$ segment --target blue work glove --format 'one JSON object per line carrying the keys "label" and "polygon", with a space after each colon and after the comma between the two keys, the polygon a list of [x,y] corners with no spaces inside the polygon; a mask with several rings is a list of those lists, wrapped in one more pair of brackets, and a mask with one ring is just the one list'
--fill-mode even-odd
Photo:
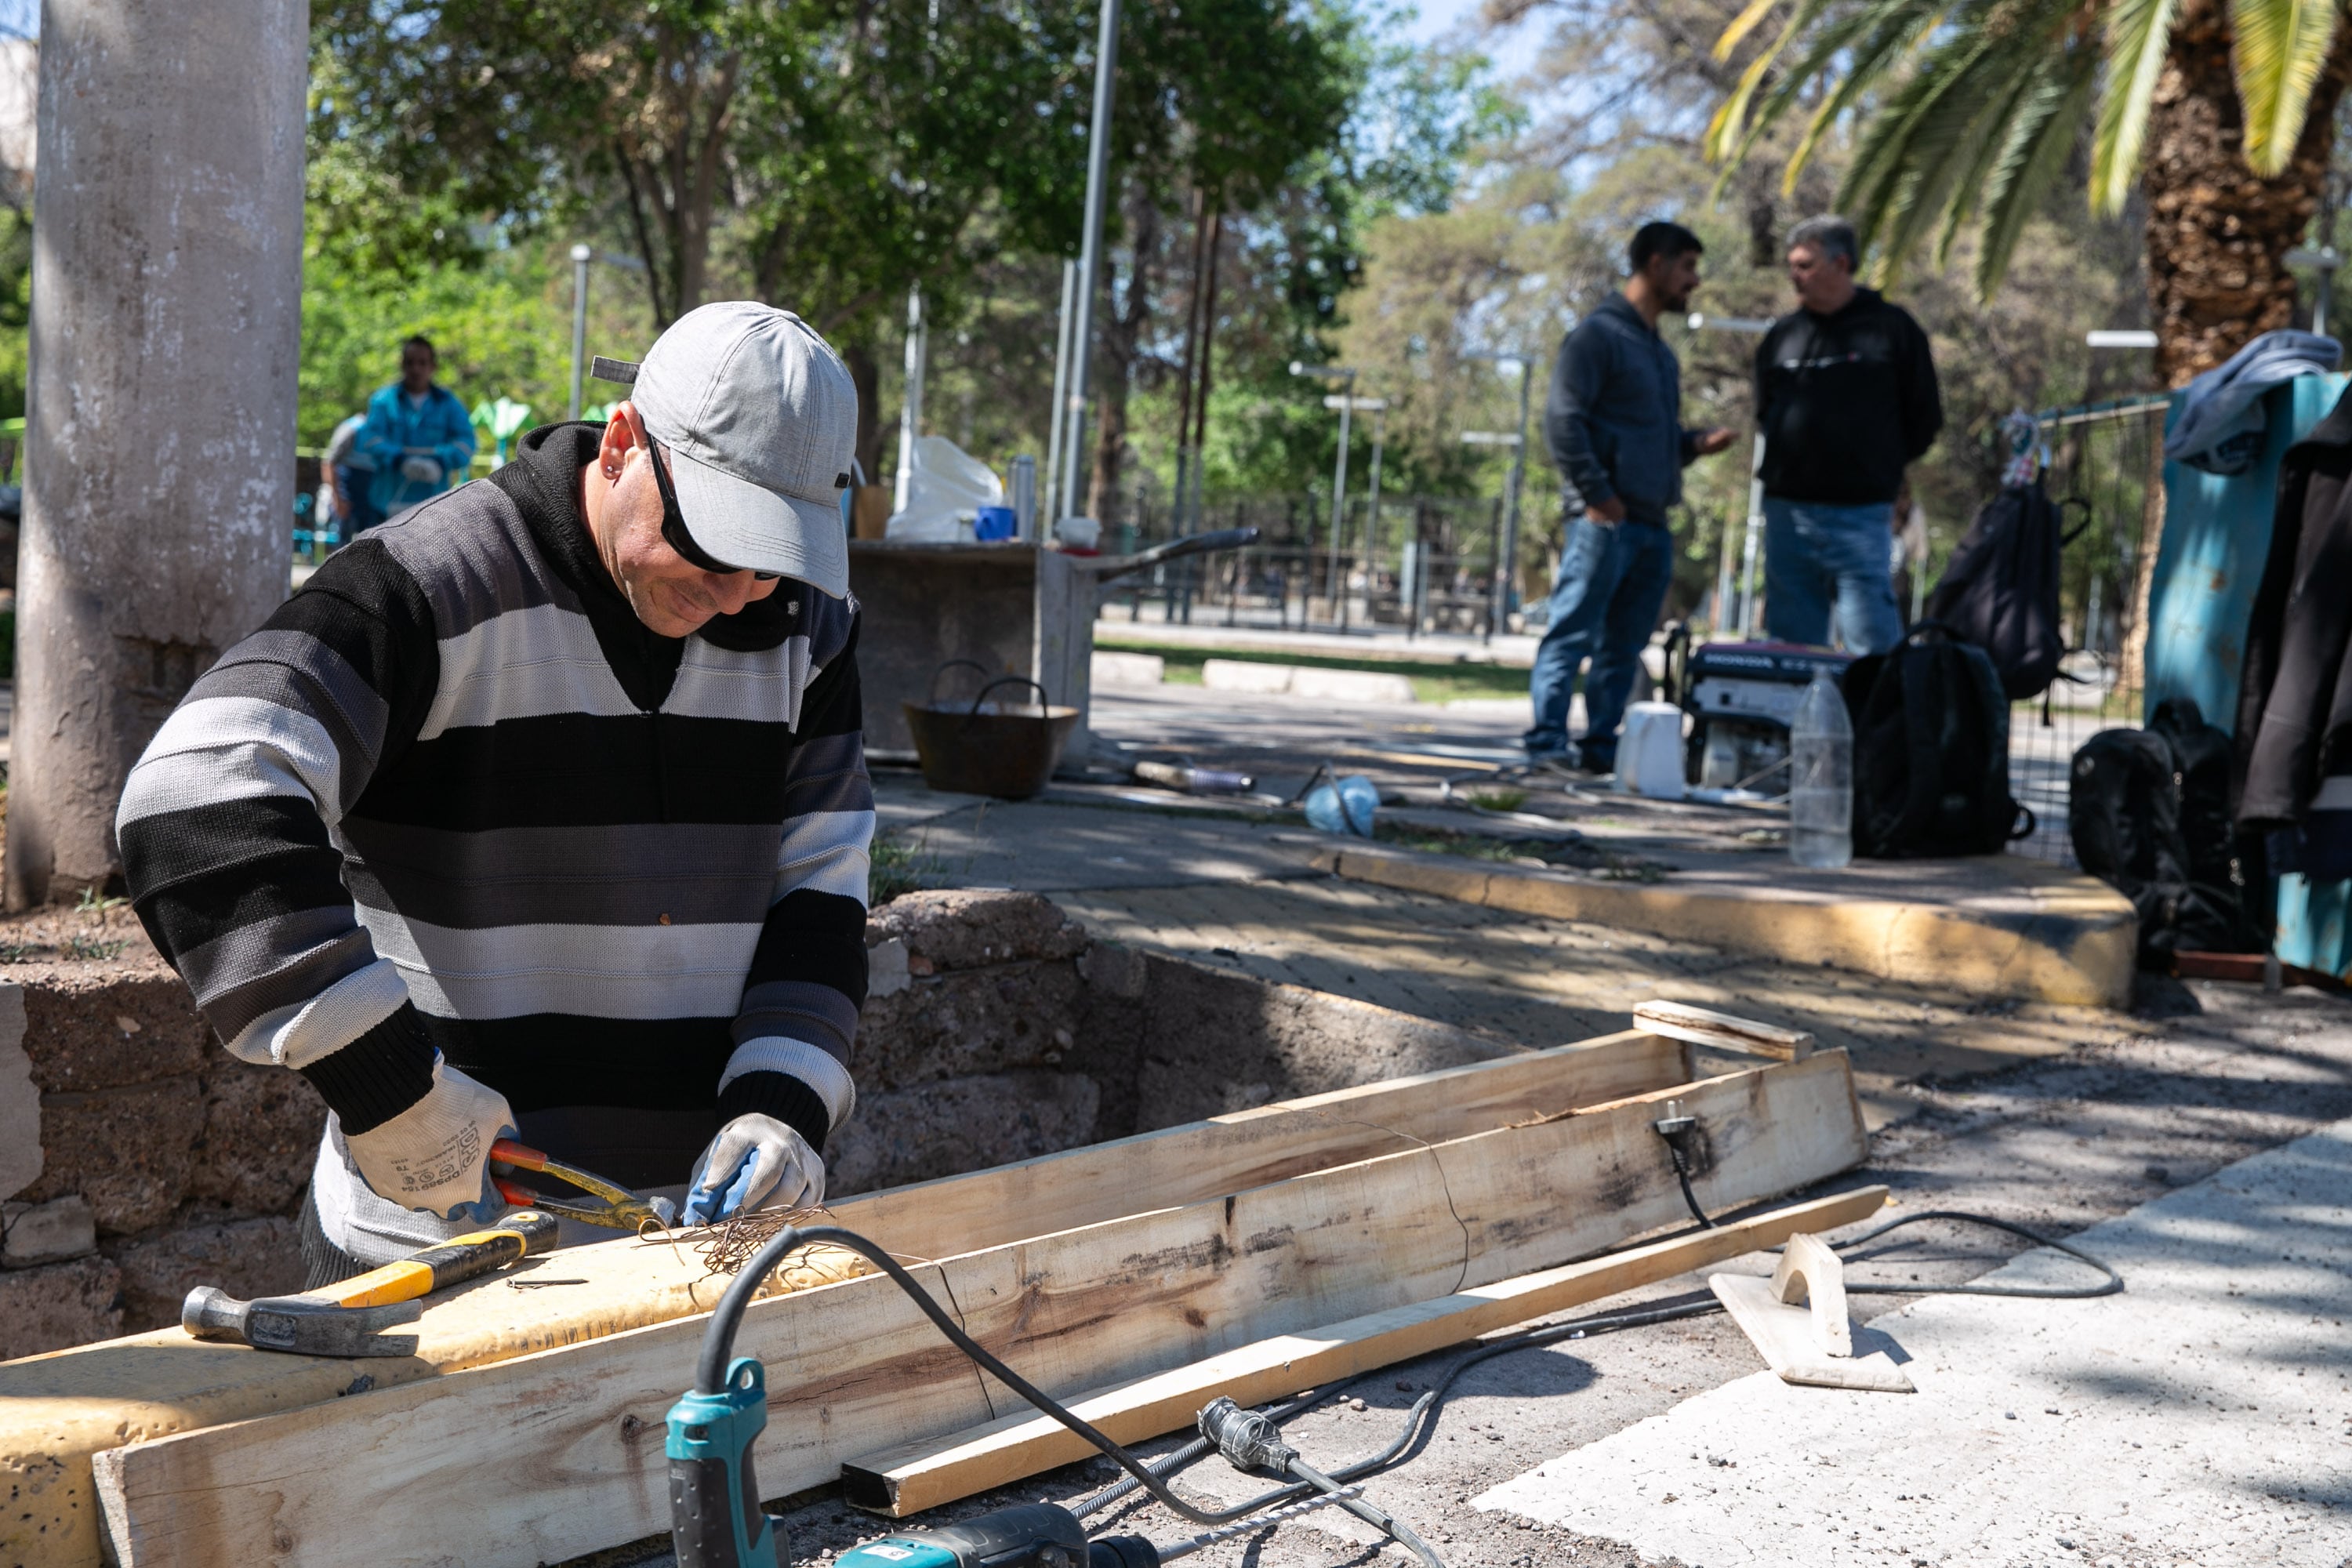
{"label": "blue work glove", "polygon": [[344,1137],[353,1163],[371,1189],[380,1196],[410,1209],[428,1212],[445,1219],[483,1219],[503,1207],[489,1182],[488,1167],[492,1142],[514,1132],[514,1116],[504,1096],[436,1059],[431,1087],[423,1098],[395,1117],[362,1133]]}
{"label": "blue work glove", "polygon": [[727,1123],[696,1163],[689,1178],[689,1192],[681,1218],[685,1226],[705,1225],[760,1207],[814,1208],[824,1204],[825,1174],[823,1159],[796,1130],[765,1114],[746,1113]]}

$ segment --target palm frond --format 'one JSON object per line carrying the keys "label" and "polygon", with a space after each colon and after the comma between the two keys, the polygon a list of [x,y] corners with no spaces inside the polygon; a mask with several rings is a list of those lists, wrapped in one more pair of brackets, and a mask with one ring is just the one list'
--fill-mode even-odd
{"label": "palm frond", "polygon": [[1736,48],[1764,18],[1780,0],[1750,0],[1749,4],[1727,26],[1713,47],[1714,57],[1719,61],[1728,61]]}
{"label": "palm frond", "polygon": [[[1770,115],[1759,117],[1754,125],[1748,124],[1748,109],[1781,52],[1801,37],[1826,8],[1829,0],[1801,0],[1797,9],[1771,44],[1752,61],[1710,121],[1701,148],[1706,159],[1725,163],[1727,172],[1738,165],[1762,130],[1770,123]],[[1781,94],[1777,89],[1768,103],[1778,100]]]}
{"label": "palm frond", "polygon": [[2100,71],[2093,50],[2070,50],[2069,70],[2049,74],[2021,106],[1991,176],[1984,202],[1985,215],[1975,279],[1979,298],[1989,300],[1997,289],[2027,220],[2061,172],[2089,110]]}
{"label": "palm frond", "polygon": [[1791,154],[1783,181],[1783,190],[1791,192],[1828,130],[1890,71],[1920,38],[1933,31],[1946,18],[1945,7],[1932,0],[1899,0],[1869,18],[1872,35],[1853,49],[1851,65],[1818,106],[1795,152]]}
{"label": "palm frond", "polygon": [[2106,87],[2099,100],[2093,142],[2090,195],[2093,210],[2100,216],[2114,216],[2122,210],[2139,163],[2150,105],[2168,51],[2180,0],[2116,0],[2108,12],[2103,38]]}
{"label": "palm frond", "polygon": [[2244,157],[2257,174],[2272,178],[2283,173],[2302,133],[2311,97],[2326,60],[2336,24],[2336,0],[2231,0],[2232,65],[2244,120]]}
{"label": "palm frond", "polygon": [[1938,268],[1948,265],[1961,232],[1979,216],[1994,166],[2007,142],[2007,128],[2013,122],[2024,100],[2038,89],[2052,71],[2071,69],[2070,57],[2063,53],[2035,63],[2032,68],[2017,73],[1979,117],[1980,132],[1973,140],[1973,156],[1955,183],[1953,199],[1947,205],[1934,253]]}

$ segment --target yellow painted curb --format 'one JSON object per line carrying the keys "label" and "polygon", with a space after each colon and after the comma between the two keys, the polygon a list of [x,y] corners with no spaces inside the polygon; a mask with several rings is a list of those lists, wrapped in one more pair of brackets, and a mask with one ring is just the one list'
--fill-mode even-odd
{"label": "yellow painted curb", "polygon": [[1828,877],[1776,865],[1771,880],[1714,871],[1678,871],[1664,883],[1612,882],[1568,873],[1480,863],[1445,856],[1368,847],[1335,847],[1317,852],[1314,864],[1340,877],[1517,912],[1635,930],[1775,958],[1832,965],[1891,979],[2011,998],[2121,1007],[2129,1003],[2137,950],[2137,918],[2130,902],[2095,879],[2005,854],[1959,862],[1879,863]]}

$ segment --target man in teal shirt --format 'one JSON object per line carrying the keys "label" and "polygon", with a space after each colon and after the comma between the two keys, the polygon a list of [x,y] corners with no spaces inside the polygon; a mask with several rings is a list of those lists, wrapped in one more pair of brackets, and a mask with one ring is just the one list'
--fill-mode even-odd
{"label": "man in teal shirt", "polygon": [[459,399],[434,381],[438,363],[432,342],[419,334],[403,342],[401,381],[379,390],[370,399],[366,418],[356,446],[375,465],[370,496],[381,516],[388,520],[465,481],[475,452],[475,436],[468,415]]}

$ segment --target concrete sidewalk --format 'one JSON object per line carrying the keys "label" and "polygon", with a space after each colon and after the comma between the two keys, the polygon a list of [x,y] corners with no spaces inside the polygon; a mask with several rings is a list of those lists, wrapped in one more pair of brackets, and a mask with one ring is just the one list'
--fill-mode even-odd
{"label": "concrete sidewalk", "polygon": [[[1930,1297],[1869,1323],[1878,1345],[1905,1363],[1919,1392],[1905,1395],[1795,1387],[1761,1370],[1539,1467],[1478,1497],[1474,1504],[1626,1542],[1643,1556],[1670,1555],[1706,1568],[1909,1568],[1924,1563],[2276,1564],[2333,1568],[2352,1552],[2352,1468],[2346,1464],[2352,1343],[2339,1330],[2352,1309],[2352,1121],[2341,1121],[2069,1238],[2124,1274],[2126,1293],[2085,1301]],[[1977,1281],[1985,1286],[2068,1288],[2095,1277],[2054,1250],[2035,1249]]]}

